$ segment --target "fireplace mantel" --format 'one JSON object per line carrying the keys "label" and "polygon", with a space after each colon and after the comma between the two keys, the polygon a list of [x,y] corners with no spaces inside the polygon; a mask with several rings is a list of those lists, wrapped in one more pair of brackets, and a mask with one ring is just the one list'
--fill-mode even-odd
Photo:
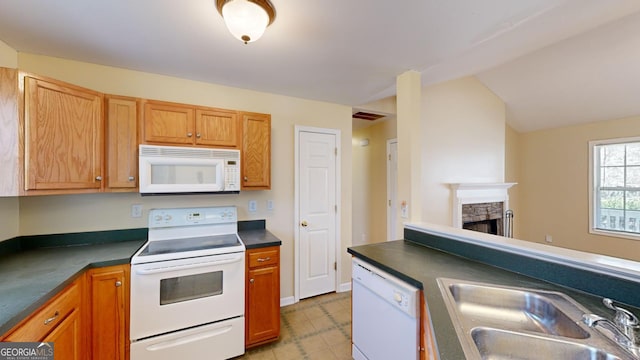
{"label": "fireplace mantel", "polygon": [[508,204],[509,196],[507,190],[518,183],[451,183],[449,185],[452,190],[452,226],[456,228],[462,228],[462,205],[469,204],[500,202],[504,203],[504,209],[509,209]]}

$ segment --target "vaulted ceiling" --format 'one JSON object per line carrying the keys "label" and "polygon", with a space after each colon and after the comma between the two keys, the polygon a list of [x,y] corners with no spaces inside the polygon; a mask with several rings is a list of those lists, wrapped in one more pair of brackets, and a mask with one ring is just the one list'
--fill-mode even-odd
{"label": "vaulted ceiling", "polygon": [[310,1],[271,0],[277,13],[275,21],[259,41],[246,45],[232,37],[226,29],[213,0],[55,0],[5,0],[0,3],[0,40],[18,51],[39,54],[156,73],[232,86],[354,106],[394,95],[396,76],[408,70],[420,71],[424,86],[468,75],[475,75],[507,103],[508,122],[518,131],[528,131],[577,123],[610,119],[640,114],[640,65],[640,0],[421,0],[387,1],[380,0]]}

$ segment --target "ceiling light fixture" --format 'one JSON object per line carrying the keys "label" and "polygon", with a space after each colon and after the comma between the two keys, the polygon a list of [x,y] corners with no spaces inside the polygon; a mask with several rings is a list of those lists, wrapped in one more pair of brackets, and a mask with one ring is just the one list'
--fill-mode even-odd
{"label": "ceiling light fixture", "polygon": [[246,44],[258,40],[263,34],[265,30],[275,19],[275,9],[269,0],[216,0],[216,5],[219,12],[222,16],[227,27],[233,36],[242,41]]}

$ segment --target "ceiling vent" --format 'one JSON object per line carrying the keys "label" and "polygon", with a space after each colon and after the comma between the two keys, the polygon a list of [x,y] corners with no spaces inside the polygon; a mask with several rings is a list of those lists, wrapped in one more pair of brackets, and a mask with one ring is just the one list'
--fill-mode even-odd
{"label": "ceiling vent", "polygon": [[356,119],[360,119],[365,120],[372,121],[385,117],[385,115],[383,115],[359,111],[353,114],[352,117]]}

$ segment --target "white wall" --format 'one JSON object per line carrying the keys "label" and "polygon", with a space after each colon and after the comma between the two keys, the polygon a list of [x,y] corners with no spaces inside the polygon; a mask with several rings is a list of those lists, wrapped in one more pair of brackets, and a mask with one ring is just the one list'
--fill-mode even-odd
{"label": "white wall", "polygon": [[[266,219],[268,229],[282,240],[281,297],[293,296],[294,212],[294,125],[300,125],[340,129],[342,136],[341,172],[342,176],[341,222],[342,256],[341,262],[343,271],[341,282],[348,282],[350,278],[350,257],[345,251],[351,240],[351,112],[351,107],[241,89],[147,73],[29,54],[19,53],[19,67],[23,70],[54,78],[107,93],[264,113],[270,113],[272,117],[272,189],[268,191],[247,191],[237,195],[181,196],[159,197],[141,197],[137,194],[105,194],[27,197],[20,198],[20,235],[26,235],[146,227],[147,218],[133,219],[129,217],[131,204],[143,204],[145,217],[151,207],[237,205],[240,220]],[[258,200],[258,212],[249,214],[247,210],[248,200]],[[269,198],[274,201],[274,211],[266,212],[266,202]]]}
{"label": "white wall", "polygon": [[448,183],[477,182],[504,182],[505,144],[505,103],[474,77],[467,77],[423,88],[421,97],[422,143],[422,181],[421,186],[422,220],[433,223],[448,225],[452,224],[451,193]]}

